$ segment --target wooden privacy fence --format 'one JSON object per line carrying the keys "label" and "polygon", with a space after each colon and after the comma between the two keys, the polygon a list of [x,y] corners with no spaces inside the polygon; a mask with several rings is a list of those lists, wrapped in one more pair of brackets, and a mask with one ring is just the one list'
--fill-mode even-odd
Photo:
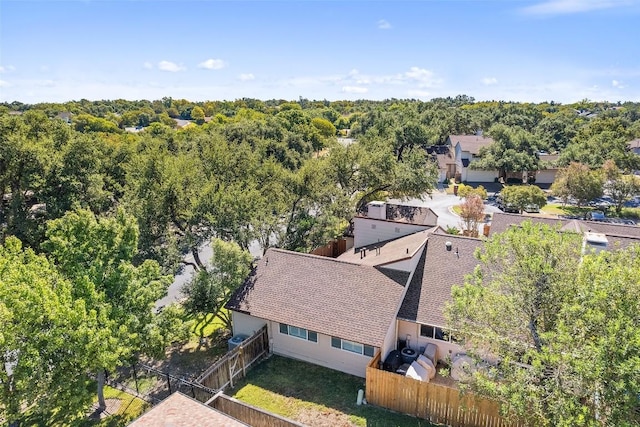
{"label": "wooden privacy fence", "polygon": [[444,424],[454,427],[524,427],[525,424],[508,421],[500,415],[498,403],[469,393],[462,395],[458,389],[431,383],[423,382],[394,373],[378,369],[380,361],[380,352],[378,352],[366,369],[366,399],[368,403],[428,420],[433,423]]}
{"label": "wooden privacy fence", "polygon": [[221,394],[207,404],[210,406],[252,427],[304,427],[303,425],[247,404],[222,394]]}
{"label": "wooden privacy fence", "polygon": [[230,351],[221,359],[204,371],[195,381],[197,383],[214,390],[222,390],[229,386],[233,387],[235,378],[240,375],[244,377],[248,368],[250,367],[268,352],[269,348],[267,329],[266,325],[252,336]]}
{"label": "wooden privacy fence", "polygon": [[342,253],[346,252],[346,243],[347,243],[345,239],[338,240],[334,240],[330,242],[326,245],[315,249],[310,253],[312,254],[327,257],[331,257],[335,258],[342,254]]}

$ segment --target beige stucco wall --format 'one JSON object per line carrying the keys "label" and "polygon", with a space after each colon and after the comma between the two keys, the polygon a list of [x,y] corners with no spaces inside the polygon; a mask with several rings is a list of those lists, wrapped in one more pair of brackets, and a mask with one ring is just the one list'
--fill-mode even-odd
{"label": "beige stucco wall", "polygon": [[272,352],[276,354],[301,360],[364,378],[366,373],[366,367],[372,357],[357,354],[330,346],[332,337],[318,333],[318,341],[317,343],[280,333],[278,322],[271,322],[270,330],[273,343]]}
{"label": "beige stucco wall", "polygon": [[357,248],[371,244],[401,237],[429,228],[428,226],[422,225],[417,225],[364,218],[355,217],[354,220],[354,247]]}
{"label": "beige stucco wall", "polygon": [[234,335],[240,334],[244,334],[250,336],[252,335],[265,325],[267,322],[266,320],[255,317],[242,313],[231,311],[232,317],[232,326]]}
{"label": "beige stucco wall", "polygon": [[422,347],[426,346],[427,343],[434,343],[438,348],[437,354],[436,356],[438,360],[445,360],[448,356],[452,356],[460,352],[464,352],[463,348],[457,344],[429,338],[420,337],[420,325],[416,323],[403,320],[398,320],[398,337],[404,340],[407,334],[411,334],[411,348],[418,350]]}
{"label": "beige stucco wall", "polygon": [[[268,321],[238,312],[232,312],[234,334],[242,333],[247,335],[251,335],[267,323],[270,345],[270,351],[275,354],[304,361],[361,377],[365,377],[367,364],[371,361],[371,357],[331,347],[331,337],[318,333],[318,343],[280,333],[278,322]],[[394,337],[395,331],[395,325],[392,330]],[[378,350],[376,347],[374,354]]]}

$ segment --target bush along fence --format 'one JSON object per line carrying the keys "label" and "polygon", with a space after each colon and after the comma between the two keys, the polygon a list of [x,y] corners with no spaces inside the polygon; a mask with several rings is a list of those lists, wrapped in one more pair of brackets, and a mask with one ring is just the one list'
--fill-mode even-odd
{"label": "bush along fence", "polygon": [[459,389],[432,383],[423,382],[401,375],[379,369],[380,353],[378,352],[366,369],[366,401],[371,404],[428,420],[433,423],[444,424],[454,427],[524,427],[525,424],[505,419],[500,414],[499,404],[494,401],[482,398],[471,393],[461,394]]}

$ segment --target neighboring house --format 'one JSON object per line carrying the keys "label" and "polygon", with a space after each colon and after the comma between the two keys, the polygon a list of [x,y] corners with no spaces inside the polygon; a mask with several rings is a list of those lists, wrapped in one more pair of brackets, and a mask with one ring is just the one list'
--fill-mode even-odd
{"label": "neighboring house", "polygon": [[72,120],[72,114],[69,112],[61,112],[57,114],[56,117],[57,118],[63,121],[68,124],[71,124]]}
{"label": "neighboring house", "polygon": [[218,427],[222,426],[227,427],[246,427],[248,425],[233,418],[213,408],[193,399],[179,392],[172,394],[168,397],[128,425],[130,427]]}
{"label": "neighboring house", "polygon": [[445,182],[455,177],[456,169],[456,165],[453,148],[449,145],[434,145],[426,148],[426,152],[430,155],[436,163],[438,168],[438,182]]}
{"label": "neighboring house", "polygon": [[585,234],[586,233],[596,233],[605,236],[605,248],[612,249],[625,248],[634,243],[640,244],[640,227],[638,226],[619,224],[614,224],[601,221],[590,221],[570,219],[558,219],[527,216],[500,212],[493,213],[490,229],[490,235],[502,232],[513,226],[518,226],[526,220],[530,220],[534,223],[543,223],[553,227],[560,226],[562,230]]}
{"label": "neighboring house", "polygon": [[356,250],[365,246],[405,236],[416,232],[425,230],[436,226],[438,217],[430,208],[392,204],[378,201],[368,203],[364,210],[353,219],[353,226],[354,246]]}
{"label": "neighboring house", "polygon": [[[407,233],[400,238],[385,238],[363,245],[334,259],[270,248],[242,286],[234,294],[226,306],[232,313],[234,334],[252,334],[267,324],[270,341],[270,349],[273,353],[302,360],[358,376],[364,377],[367,365],[376,352],[380,350],[382,362],[391,351],[406,344],[417,351],[431,342],[437,346],[436,358],[441,361],[463,350],[446,328],[444,309],[451,296],[451,287],[463,284],[465,275],[472,273],[477,264],[474,252],[483,245],[483,240],[447,234],[437,226]],[[490,232],[499,233],[528,220],[553,226],[559,225],[564,231],[583,233],[583,242],[597,250],[624,248],[633,243],[640,243],[640,227],[592,221],[551,219],[494,212]],[[404,211],[401,206],[375,202],[368,206],[368,215]],[[355,240],[363,230],[370,236],[370,217],[356,217],[365,227],[355,227]],[[379,219],[376,224],[404,224]],[[387,233],[386,227],[375,228]]]}
{"label": "neighboring house", "polygon": [[480,135],[450,135],[447,139],[447,144],[453,147],[456,169],[456,175],[462,182],[494,182],[499,176],[497,170],[491,171],[470,169],[469,166],[472,161],[478,157],[480,149],[493,143],[493,139]]}
{"label": "neighboring house", "polygon": [[557,163],[559,156],[556,154],[539,153],[538,156],[544,168],[537,171],[535,177],[535,184],[552,184],[555,180],[556,175],[558,170]]}
{"label": "neighboring house", "polygon": [[640,155],[640,138],[628,142],[628,146],[629,150],[636,154]]}

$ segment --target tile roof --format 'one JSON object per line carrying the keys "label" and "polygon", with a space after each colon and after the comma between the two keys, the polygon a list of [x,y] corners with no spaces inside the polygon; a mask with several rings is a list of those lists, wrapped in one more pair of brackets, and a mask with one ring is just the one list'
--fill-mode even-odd
{"label": "tile roof", "polygon": [[[451,288],[455,285],[463,285],[464,277],[472,272],[478,262],[474,255],[476,249],[482,244],[482,240],[467,237],[444,234],[432,234],[427,242],[426,249],[412,279],[403,302],[398,314],[398,318],[410,321],[438,326],[446,326],[443,310],[446,303],[451,300]],[[445,242],[451,242],[452,246],[451,252],[446,250]]]}
{"label": "tile roof", "polygon": [[451,146],[455,147],[457,143],[460,143],[462,151],[466,151],[476,156],[479,152],[480,148],[487,146],[494,142],[492,138],[476,135],[448,135],[451,142]]}
{"label": "tile roof", "polygon": [[131,423],[128,427],[245,427],[248,425],[231,417],[188,397],[181,393],[177,392],[172,394],[160,403]]}
{"label": "tile roof", "polygon": [[364,246],[363,248],[367,250],[365,258],[361,256],[359,248],[345,252],[336,259],[361,265],[380,266],[411,258],[422,248],[428,237],[437,227],[430,229],[414,233],[403,237]]}
{"label": "tile roof", "polygon": [[252,316],[295,326],[377,347],[381,346],[389,327],[394,321],[408,275],[400,271],[345,262],[330,258],[270,248],[246,281],[233,295],[226,307]]}

